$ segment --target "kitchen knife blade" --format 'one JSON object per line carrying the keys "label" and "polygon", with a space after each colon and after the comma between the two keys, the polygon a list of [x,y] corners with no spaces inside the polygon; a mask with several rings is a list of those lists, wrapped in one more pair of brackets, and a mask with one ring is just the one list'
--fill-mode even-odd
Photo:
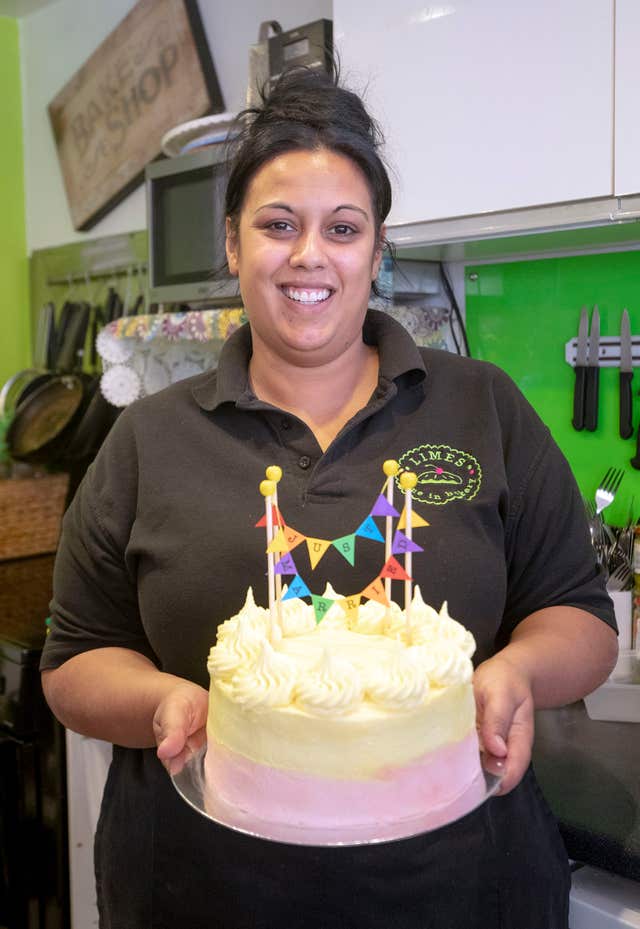
{"label": "kitchen knife blade", "polygon": [[584,410],[587,356],[588,340],[588,313],[587,308],[583,307],[580,314],[575,365],[575,377],[572,424],[574,429],[581,431],[584,427]]}
{"label": "kitchen knife blade", "polygon": [[599,357],[600,321],[598,307],[594,306],[591,319],[586,375],[585,398],[585,428],[589,431],[596,431],[598,418],[599,384]]}
{"label": "kitchen knife blade", "polygon": [[632,381],[633,377],[632,354],[630,323],[628,309],[623,309],[620,332],[619,405],[619,435],[624,439],[630,438],[633,434],[632,413]]}

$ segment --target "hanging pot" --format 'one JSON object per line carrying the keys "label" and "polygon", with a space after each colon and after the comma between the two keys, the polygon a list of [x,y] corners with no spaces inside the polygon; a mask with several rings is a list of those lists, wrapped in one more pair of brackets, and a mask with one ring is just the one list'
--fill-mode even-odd
{"label": "hanging pot", "polygon": [[[98,368],[96,341],[98,330],[101,320],[101,310],[95,306],[93,313],[91,329],[91,364],[93,375],[87,388],[89,398],[84,410],[75,425],[64,454],[63,462],[73,463],[84,460],[89,460],[94,457],[121,411],[106,400],[100,389],[100,375]],[[115,318],[122,312],[123,304],[108,300],[105,313],[108,320]]]}
{"label": "hanging pot", "polygon": [[[30,385],[26,395],[21,398],[7,433],[7,443],[10,456],[16,460],[37,464],[51,463],[59,456],[82,409],[85,398],[85,384],[81,375],[71,373],[45,374],[37,386]],[[88,320],[88,305],[84,304],[65,314],[56,362],[60,371],[70,371],[77,366],[78,357],[85,340]]]}

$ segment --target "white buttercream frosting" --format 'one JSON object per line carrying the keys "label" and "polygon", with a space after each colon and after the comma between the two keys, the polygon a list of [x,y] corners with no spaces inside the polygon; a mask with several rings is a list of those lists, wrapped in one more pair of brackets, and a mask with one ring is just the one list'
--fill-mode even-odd
{"label": "white buttercream frosting", "polygon": [[272,624],[268,611],[256,605],[250,589],[241,611],[219,627],[217,644],[210,651],[208,667],[214,686],[219,685],[227,698],[244,707],[296,707],[311,715],[337,717],[358,712],[406,712],[427,703],[445,688],[470,683],[473,669],[470,659],[476,647],[472,634],[449,615],[446,602],[438,612],[425,603],[417,586],[410,606],[408,626],[405,612],[393,603],[389,609],[371,599],[360,606],[356,616],[350,617],[340,605],[341,596],[328,585],[323,596],[335,601],[318,624],[312,606],[296,598],[280,602],[278,622]]}

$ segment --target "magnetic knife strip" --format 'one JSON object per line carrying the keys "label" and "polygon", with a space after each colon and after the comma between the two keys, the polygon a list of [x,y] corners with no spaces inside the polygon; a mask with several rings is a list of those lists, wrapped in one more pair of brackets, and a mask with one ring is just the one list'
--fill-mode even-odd
{"label": "magnetic knife strip", "polygon": [[[618,367],[620,363],[620,336],[600,336],[599,345],[598,366],[603,367]],[[578,339],[574,338],[565,344],[565,360],[570,366],[575,366]],[[632,367],[640,367],[640,335],[632,335],[631,339],[632,355]]]}

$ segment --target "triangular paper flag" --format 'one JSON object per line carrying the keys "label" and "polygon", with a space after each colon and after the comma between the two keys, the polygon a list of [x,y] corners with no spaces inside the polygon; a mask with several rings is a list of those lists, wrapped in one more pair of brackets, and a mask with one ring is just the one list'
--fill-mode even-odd
{"label": "triangular paper flag", "polygon": [[315,620],[317,625],[322,620],[330,608],[334,601],[327,598],[312,594],[312,603],[315,615]]}
{"label": "triangular paper flag", "polygon": [[276,574],[287,575],[297,575],[298,572],[291,554],[287,552],[274,564],[274,570]]}
{"label": "triangular paper flag", "polygon": [[356,535],[377,541],[384,542],[384,539],[379,530],[372,517],[370,515],[358,528],[355,533]]}
{"label": "triangular paper flag", "polygon": [[362,591],[362,595],[370,599],[376,600],[386,606],[390,605],[385,593],[384,586],[378,577],[367,588]]}
{"label": "triangular paper flag", "polygon": [[[277,507],[273,503],[272,508],[272,517],[273,525],[283,524],[283,520],[281,515]],[[257,527],[266,527],[266,514],[254,525]]]}
{"label": "triangular paper flag", "polygon": [[356,620],[358,615],[358,610],[362,596],[358,594],[337,601],[339,605],[343,610],[349,619]]}
{"label": "triangular paper flag", "polygon": [[[412,528],[422,527],[431,525],[421,517],[412,509],[411,514],[411,524]],[[406,529],[406,506],[402,511],[400,519],[397,525],[397,529]]]}
{"label": "triangular paper flag", "polygon": [[398,529],[394,535],[392,546],[392,554],[404,554],[408,552],[422,552],[424,549],[412,540],[407,537],[404,533],[399,530]]}
{"label": "triangular paper flag", "polygon": [[371,516],[388,516],[395,517],[399,516],[398,511],[389,503],[384,494],[380,494],[371,511]]}
{"label": "triangular paper flag", "polygon": [[301,598],[311,596],[311,593],[303,580],[297,575],[290,583],[286,592],[282,597],[283,601],[288,599],[297,598]]}
{"label": "triangular paper flag", "polygon": [[311,568],[314,569],[332,543],[329,540],[317,539],[307,537],[306,541],[309,553]]}
{"label": "triangular paper flag", "polygon": [[411,580],[411,577],[407,573],[399,562],[392,556],[390,556],[380,573],[380,577],[388,577],[397,580]]}
{"label": "triangular paper flag", "polygon": [[298,545],[305,540],[305,536],[294,529],[285,525],[283,529],[287,543],[287,548],[290,552]]}
{"label": "triangular paper flag", "polygon": [[354,566],[355,554],[355,534],[351,534],[340,538],[333,540],[332,544],[352,566]]}
{"label": "triangular paper flag", "polygon": [[268,546],[266,550],[267,553],[279,553],[286,552],[290,549],[282,529],[279,529],[271,542]]}

